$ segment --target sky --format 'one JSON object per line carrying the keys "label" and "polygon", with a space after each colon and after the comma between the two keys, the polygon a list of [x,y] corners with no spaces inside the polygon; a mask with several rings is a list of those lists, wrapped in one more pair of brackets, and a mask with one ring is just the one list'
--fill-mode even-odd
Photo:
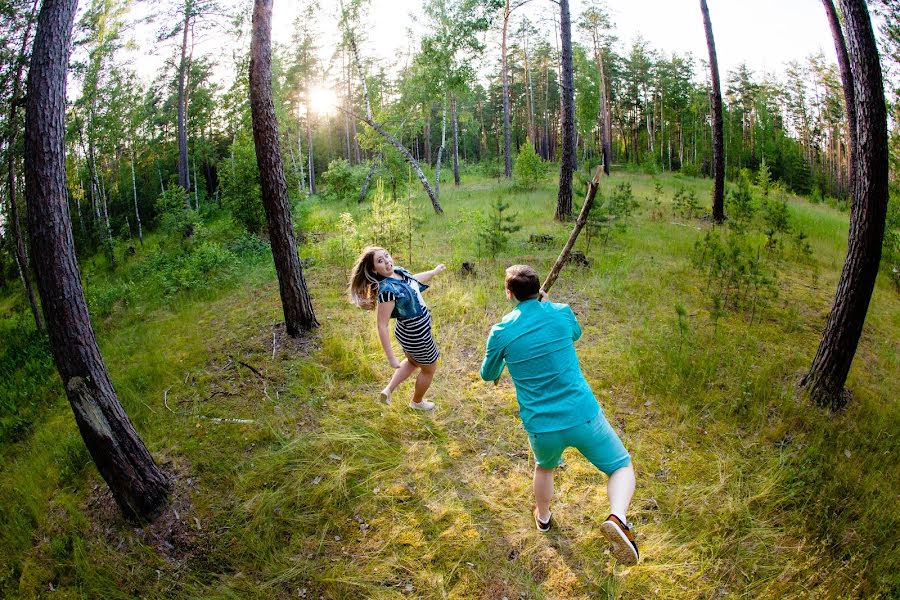
{"label": "sky", "polygon": [[[782,73],[784,63],[822,52],[830,62],[834,61],[834,48],[821,0],[708,0],[722,78],[744,61],[757,76],[767,72]],[[666,53],[692,53],[696,59],[707,59],[706,42],[698,0],[608,0],[620,51],[624,51],[637,35],[642,35],[651,47]],[[423,32],[421,0],[370,0],[365,36],[360,45],[361,53],[367,58],[376,60],[391,72],[401,68]],[[305,3],[300,0],[275,0],[273,7],[273,41],[289,45],[294,21]],[[320,34],[320,52],[325,62],[329,59],[337,40],[337,0],[319,0],[323,10],[315,25]],[[551,15],[558,15],[558,6],[548,0],[532,0],[512,14],[514,21],[523,17],[542,24],[552,33]],[[229,59],[234,43],[249,44],[249,39],[240,42],[220,36],[214,36],[198,45],[197,52],[222,56],[220,71],[226,78],[232,69]],[[135,62],[143,78],[148,81],[160,66],[166,52],[147,53],[143,51]],[[499,37],[495,32],[487,36],[486,60],[481,73],[493,68],[499,53]],[[590,0],[570,0],[573,27],[582,11],[591,4]],[[138,28],[138,47],[146,48],[152,45],[150,39],[155,28]],[[137,11],[153,10],[152,3],[139,3]],[[332,68],[339,71],[339,64]]]}

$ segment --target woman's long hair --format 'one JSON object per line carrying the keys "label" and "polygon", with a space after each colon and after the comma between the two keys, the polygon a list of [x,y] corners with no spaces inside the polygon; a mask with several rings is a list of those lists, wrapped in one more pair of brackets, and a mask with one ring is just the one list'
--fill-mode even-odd
{"label": "woman's long hair", "polygon": [[378,290],[378,278],[374,269],[374,255],[380,251],[385,251],[385,249],[377,246],[370,246],[364,248],[351,270],[347,292],[350,301],[359,307],[369,310],[375,309]]}

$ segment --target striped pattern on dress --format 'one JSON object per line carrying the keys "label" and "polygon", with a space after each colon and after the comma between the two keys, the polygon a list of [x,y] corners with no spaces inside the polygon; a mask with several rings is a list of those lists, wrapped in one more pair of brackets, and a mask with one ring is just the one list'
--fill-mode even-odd
{"label": "striped pattern on dress", "polygon": [[[397,318],[397,324],[395,328],[395,336],[405,353],[418,364],[434,364],[440,354],[433,339],[431,316],[427,307],[423,306],[423,315],[407,319]],[[380,293],[377,299],[379,303],[395,301],[395,295],[389,291]]]}

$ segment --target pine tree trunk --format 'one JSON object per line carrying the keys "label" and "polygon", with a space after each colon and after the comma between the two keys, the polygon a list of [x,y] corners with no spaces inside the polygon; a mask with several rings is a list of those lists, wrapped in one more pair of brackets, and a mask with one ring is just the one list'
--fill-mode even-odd
{"label": "pine tree trunk", "polygon": [[572,178],[575,161],[574,93],[573,61],[571,37],[571,26],[568,0],[560,0],[561,67],[562,68],[561,89],[562,152],[560,166],[559,188],[555,218],[561,221],[569,219],[572,213]]}
{"label": "pine tree trunk", "polygon": [[100,352],[90,321],[76,262],[66,192],[64,144],[64,123],[66,80],[69,50],[77,0],[45,0],[39,16],[28,81],[25,123],[25,168],[29,231],[37,278],[53,356],[84,441],[100,473],[126,517],[140,520],[156,518],[166,506],[170,481],[154,462],[118,401]]}
{"label": "pine tree trunk", "polygon": [[712,93],[711,106],[713,125],[713,174],[714,180],[712,204],[713,219],[717,223],[721,223],[725,220],[724,205],[724,153],[722,99],[714,38],[706,0],[700,0],[701,11],[703,16],[710,62]]}
{"label": "pine tree trunk", "polygon": [[887,121],[882,74],[876,42],[865,0],[839,0],[845,24],[851,79],[844,84],[852,83],[856,120],[856,139],[859,146],[852,152],[855,159],[852,182],[853,195],[847,253],[835,299],[810,370],[801,383],[817,406],[840,409],[849,401],[849,393],[844,387],[860,338],[874,287],[881,257],[888,198],[888,152]]}
{"label": "pine tree trunk", "polygon": [[460,185],[459,160],[458,124],[457,115],[456,98],[454,94],[451,94],[450,98],[451,106],[451,116],[453,139],[453,163],[454,183],[455,187]]}
{"label": "pine tree trunk", "polygon": [[855,162],[855,155],[858,147],[857,136],[857,123],[855,99],[852,74],[846,44],[839,19],[832,0],[822,0],[824,5],[834,41],[838,65],[844,93],[849,135],[849,157],[847,177],[849,188],[853,190],[853,166]]}
{"label": "pine tree trunk", "polygon": [[[178,160],[178,173],[179,185],[187,192],[190,187],[188,170],[186,121],[186,88],[185,81],[187,74],[187,46],[190,17],[190,12],[186,4],[183,25],[183,36],[181,50],[181,59],[179,65],[179,73],[177,107],[177,135],[179,155]],[[190,209],[189,197],[185,195],[185,206]]]}
{"label": "pine tree trunk", "polygon": [[507,56],[507,34],[510,17],[510,0],[506,0],[504,14],[502,29],[501,54],[502,97],[503,117],[503,143],[504,165],[504,174],[506,178],[512,178],[512,173],[510,127],[510,107],[509,96],[510,92],[509,88]]}
{"label": "pine tree trunk", "polygon": [[38,331],[44,332],[45,328],[31,279],[30,267],[21,226],[17,203],[16,187],[15,160],[16,154],[15,150],[18,133],[17,111],[20,100],[19,95],[24,68],[26,63],[24,59],[29,43],[31,29],[38,3],[36,0],[32,8],[23,37],[22,47],[19,53],[10,101],[10,111],[7,124],[9,133],[7,141],[7,170],[9,198],[9,219],[11,223],[14,243],[14,255],[26,296]]}
{"label": "pine tree trunk", "polygon": [[272,0],[256,0],[253,13],[249,76],[250,82],[250,98],[253,134],[260,177],[261,192],[279,285],[287,333],[294,336],[318,326],[298,256],[283,170],[272,91],[271,70],[271,22]]}

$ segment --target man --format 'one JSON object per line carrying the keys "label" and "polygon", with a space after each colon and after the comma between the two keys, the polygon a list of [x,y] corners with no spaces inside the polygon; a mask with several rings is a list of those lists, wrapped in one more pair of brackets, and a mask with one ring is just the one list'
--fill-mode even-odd
{"label": "man", "polygon": [[635,489],[635,477],[629,454],[608,422],[581,371],[574,346],[581,334],[581,329],[569,305],[540,301],[540,284],[536,271],[528,265],[513,265],[506,270],[505,286],[507,297],[516,303],[516,307],[491,329],[480,374],[484,380],[496,380],[506,365],[515,385],[520,413],[536,462],[533,484],[536,505],[533,512],[538,531],[546,532],[552,529],[550,503],[553,496],[553,470],[560,464],[563,451],[568,447],[575,447],[594,465],[609,476],[607,487],[611,513],[600,529],[610,541],[613,555],[624,565],[635,565],[639,558],[638,549],[626,520],[626,512]]}

